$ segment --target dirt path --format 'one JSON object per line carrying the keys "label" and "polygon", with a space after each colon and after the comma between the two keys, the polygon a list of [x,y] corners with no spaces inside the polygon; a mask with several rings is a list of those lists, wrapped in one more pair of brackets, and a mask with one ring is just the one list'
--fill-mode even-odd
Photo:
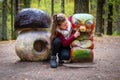
{"label": "dirt path", "polygon": [[[49,63],[50,62],[19,62],[19,58],[17,56],[15,52],[15,45],[14,47],[15,41],[12,41],[0,42],[0,80],[120,80],[120,37],[106,37],[96,38],[95,36],[95,42],[94,57],[95,55],[94,61],[92,65],[94,67],[82,68],[70,68],[63,66],[59,66],[58,68],[54,69],[50,68]],[[81,64],[82,66],[82,63],[78,63]]]}

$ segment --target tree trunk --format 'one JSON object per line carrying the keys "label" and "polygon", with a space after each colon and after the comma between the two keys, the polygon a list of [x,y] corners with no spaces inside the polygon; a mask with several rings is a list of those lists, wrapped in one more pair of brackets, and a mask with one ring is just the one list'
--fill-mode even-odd
{"label": "tree trunk", "polygon": [[120,35],[120,3],[116,1],[115,3],[115,7],[116,15],[115,14],[116,18],[115,17],[116,20],[116,27],[117,25],[116,34],[119,35]]}
{"label": "tree trunk", "polygon": [[107,33],[107,27],[108,23],[107,25],[108,13],[108,0],[105,0],[105,4],[104,8],[105,6],[104,10],[105,8],[104,13],[104,17],[105,15],[104,20],[104,32],[105,36]]}
{"label": "tree trunk", "polygon": [[96,6],[98,5],[94,4],[98,2],[95,0],[89,0],[89,13],[94,14],[96,11]]}
{"label": "tree trunk", "polygon": [[38,7],[40,7],[40,1],[42,0],[38,0]]}
{"label": "tree trunk", "polygon": [[19,10],[18,7],[18,0],[14,0],[14,9],[15,7],[14,12],[14,13],[15,18]]}
{"label": "tree trunk", "polygon": [[0,6],[0,42],[2,39],[2,6]]}
{"label": "tree trunk", "polygon": [[89,13],[89,0],[74,0],[74,13]]}
{"label": "tree trunk", "polygon": [[113,18],[112,20],[113,12],[113,4],[112,3],[107,6],[109,6],[108,9],[109,7],[108,19],[108,24],[107,31],[107,35],[112,35],[112,26]]}
{"label": "tree trunk", "polygon": [[55,14],[54,13],[54,0],[52,0],[51,3],[52,7],[51,5],[51,13],[52,11],[51,15]]}
{"label": "tree trunk", "polygon": [[98,36],[103,36],[101,35],[102,33],[102,23],[103,25],[102,19],[103,7],[103,0],[97,0],[97,16],[96,23],[95,34]]}
{"label": "tree trunk", "polygon": [[14,8],[15,14],[19,14],[18,13],[22,8],[22,0],[15,0],[14,2],[15,6],[14,4],[15,10]]}
{"label": "tree trunk", "polygon": [[64,13],[64,0],[61,0],[61,12]]}
{"label": "tree trunk", "polygon": [[14,37],[14,26],[13,28],[14,24],[14,15],[13,17],[14,13],[13,15],[14,5],[13,3],[15,2],[13,2],[14,0],[11,0],[11,39],[15,38]]}
{"label": "tree trunk", "polygon": [[2,7],[2,40],[7,40],[7,0],[3,0]]}

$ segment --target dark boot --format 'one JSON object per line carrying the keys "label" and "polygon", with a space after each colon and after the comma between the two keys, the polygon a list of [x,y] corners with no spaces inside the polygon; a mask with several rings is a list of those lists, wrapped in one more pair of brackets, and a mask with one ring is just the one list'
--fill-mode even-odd
{"label": "dark boot", "polygon": [[63,65],[64,61],[59,59],[59,64],[60,66]]}
{"label": "dark boot", "polygon": [[50,65],[52,68],[56,68],[57,66],[56,56],[51,56]]}
{"label": "dark boot", "polygon": [[58,60],[60,67],[64,62],[62,58],[62,55],[60,54],[58,54],[59,60],[59,62]]}

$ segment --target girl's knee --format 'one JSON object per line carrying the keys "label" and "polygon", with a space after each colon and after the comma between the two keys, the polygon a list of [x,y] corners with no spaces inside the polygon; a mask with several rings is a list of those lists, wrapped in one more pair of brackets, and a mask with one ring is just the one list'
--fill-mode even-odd
{"label": "girl's knee", "polygon": [[63,54],[62,56],[64,60],[69,60],[70,56],[69,54]]}
{"label": "girl's knee", "polygon": [[53,44],[58,45],[60,45],[62,43],[60,37],[59,39],[58,37],[54,39]]}

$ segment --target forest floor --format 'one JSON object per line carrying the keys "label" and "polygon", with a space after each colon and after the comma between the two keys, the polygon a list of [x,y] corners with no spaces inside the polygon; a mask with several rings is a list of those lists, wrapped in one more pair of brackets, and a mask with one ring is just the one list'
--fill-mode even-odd
{"label": "forest floor", "polygon": [[[90,66],[86,67],[74,67],[58,66],[56,69],[50,68],[49,62],[21,62],[15,52],[15,41],[0,41],[0,80],[120,80],[120,37],[105,36],[103,37],[95,37],[94,44],[95,44],[94,53],[94,62],[90,64],[86,64]],[[79,63],[77,64],[82,66],[85,63]],[[91,66],[93,67],[90,67]]]}

